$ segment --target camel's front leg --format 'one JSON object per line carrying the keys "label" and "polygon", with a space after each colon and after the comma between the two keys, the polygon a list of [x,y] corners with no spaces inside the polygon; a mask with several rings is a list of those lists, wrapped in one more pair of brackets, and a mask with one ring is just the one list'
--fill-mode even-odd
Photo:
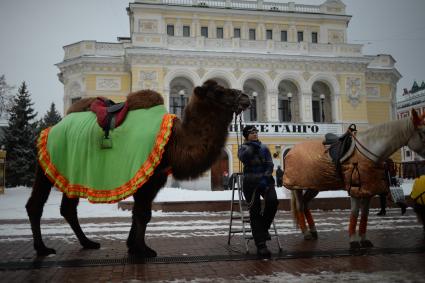
{"label": "camel's front leg", "polygon": [[100,244],[89,239],[85,235],[80,226],[77,214],[77,207],[79,202],[79,198],[69,198],[64,194],[63,194],[61,206],[60,211],[61,214],[70,225],[72,229],[76,235],[81,245],[86,249],[100,249]]}
{"label": "camel's front leg", "polygon": [[147,258],[152,257],[156,257],[157,255],[156,251],[147,246],[145,242],[145,236],[147,225],[150,222],[152,214],[151,210],[152,204],[153,199],[155,195],[153,192],[149,192],[149,190],[153,190],[152,188],[148,188],[144,187],[143,189],[139,189],[134,196],[134,201],[132,221],[132,225],[130,231],[129,236],[127,240],[128,252],[137,256]]}

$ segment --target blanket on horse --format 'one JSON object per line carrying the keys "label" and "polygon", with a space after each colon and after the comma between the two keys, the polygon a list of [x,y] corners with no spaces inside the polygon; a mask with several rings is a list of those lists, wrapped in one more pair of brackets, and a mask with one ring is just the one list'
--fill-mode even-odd
{"label": "blanket on horse", "polygon": [[97,122],[95,113],[87,111],[69,114],[58,124],[43,131],[38,140],[38,160],[46,175],[57,188],[72,198],[80,197],[87,198],[90,202],[99,203],[113,203],[123,199],[135,193],[150,177],[161,160],[166,145],[170,137],[175,116],[167,113],[163,104],[149,108],[129,111],[123,123],[110,131],[110,137],[113,142],[113,148],[102,149],[101,144],[104,137],[104,132]]}
{"label": "blanket on horse", "polygon": [[283,181],[285,187],[289,189],[311,189],[320,191],[333,190],[347,190],[350,196],[357,197],[369,197],[379,193],[388,191],[388,185],[386,182],[383,164],[377,164],[360,153],[356,148],[351,156],[342,163],[340,174],[336,169],[335,165],[330,157],[327,149],[323,144],[321,140],[313,140],[298,144],[291,149],[286,156],[284,161],[285,167]]}

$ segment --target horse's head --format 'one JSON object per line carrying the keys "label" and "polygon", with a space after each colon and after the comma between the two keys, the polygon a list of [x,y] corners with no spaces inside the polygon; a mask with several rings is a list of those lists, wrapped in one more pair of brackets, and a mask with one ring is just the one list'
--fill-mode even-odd
{"label": "horse's head", "polygon": [[418,154],[423,158],[425,158],[425,113],[423,113],[420,117],[418,114],[414,109],[412,109],[411,116],[415,129],[414,133],[411,137],[408,142],[408,147],[412,150]]}
{"label": "horse's head", "polygon": [[206,100],[212,105],[216,105],[221,108],[228,110],[237,114],[241,113],[243,111],[250,106],[250,101],[248,95],[239,90],[226,88],[220,85],[214,80],[208,80],[201,86],[196,87],[193,94],[202,100]]}

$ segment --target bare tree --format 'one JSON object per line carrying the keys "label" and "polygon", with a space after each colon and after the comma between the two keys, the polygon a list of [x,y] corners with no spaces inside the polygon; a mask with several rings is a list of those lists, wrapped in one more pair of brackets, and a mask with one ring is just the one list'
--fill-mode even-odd
{"label": "bare tree", "polygon": [[9,93],[15,88],[13,87],[8,85],[6,81],[5,75],[1,75],[0,78],[0,118],[4,117],[8,117],[8,111],[10,107],[12,101],[12,97],[14,97]]}

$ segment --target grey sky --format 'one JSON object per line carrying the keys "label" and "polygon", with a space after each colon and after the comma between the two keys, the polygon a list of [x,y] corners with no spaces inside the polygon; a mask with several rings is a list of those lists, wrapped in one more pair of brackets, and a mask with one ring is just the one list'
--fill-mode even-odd
{"label": "grey sky", "polygon": [[[131,0],[16,0],[2,0],[0,4],[0,75],[5,74],[8,83],[17,87],[25,80],[28,84],[36,109],[40,116],[44,115],[52,101],[62,113],[63,105],[63,86],[57,78],[58,69],[53,65],[63,60],[63,46],[83,40],[91,40],[115,42],[118,36],[129,36],[129,28],[128,17],[125,10]],[[364,43],[363,54],[391,54],[397,62],[396,67],[403,76],[398,85],[398,95],[403,88],[410,88],[415,79],[420,83],[425,77],[425,18],[423,14],[425,10],[425,0],[343,0],[348,14],[353,16],[348,29],[348,43]],[[293,0],[298,4],[321,4],[326,0]]]}

